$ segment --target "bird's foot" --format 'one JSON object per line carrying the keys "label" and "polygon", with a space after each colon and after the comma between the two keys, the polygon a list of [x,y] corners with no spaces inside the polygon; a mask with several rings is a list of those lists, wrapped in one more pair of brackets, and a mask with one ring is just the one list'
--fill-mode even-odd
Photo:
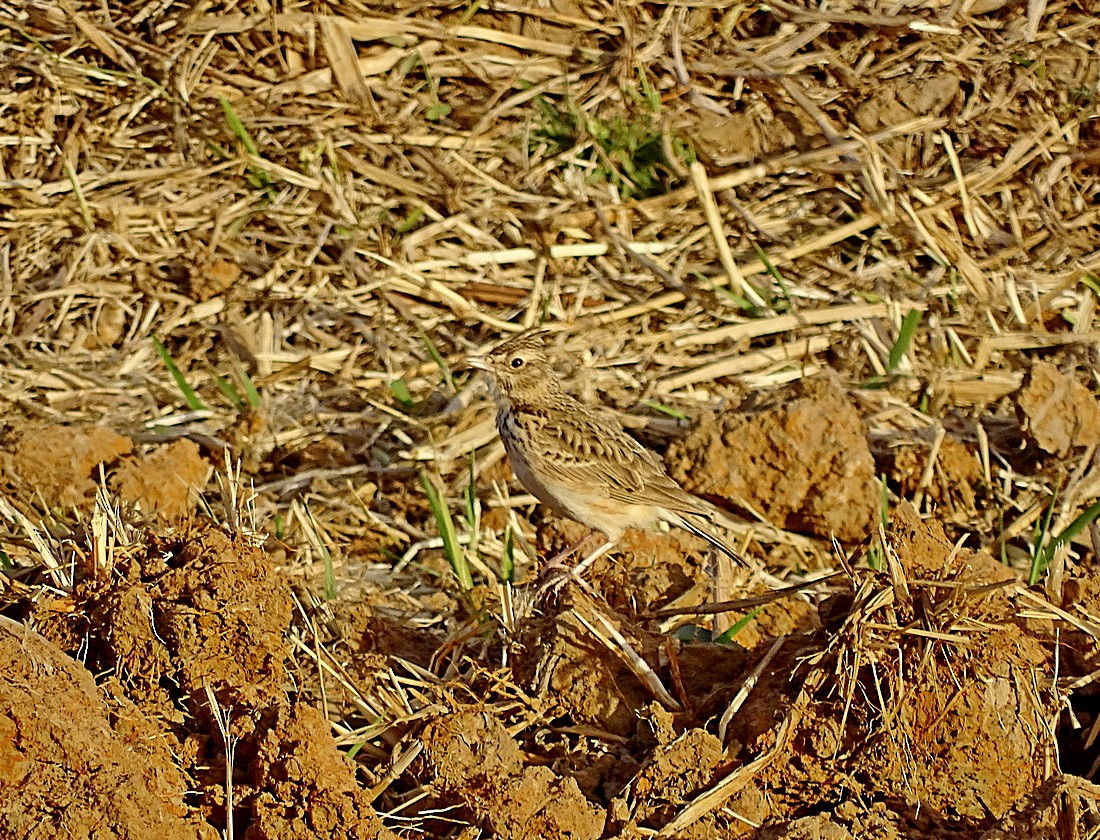
{"label": "bird's foot", "polygon": [[548,560],[539,574],[536,591],[538,599],[545,599],[558,596],[565,585],[571,582],[577,584],[589,594],[596,598],[596,593],[588,582],[584,580],[583,574],[593,562],[611,549],[615,544],[609,540],[575,566],[568,566],[564,560],[577,549],[588,537]]}
{"label": "bird's foot", "polygon": [[579,586],[591,595],[595,595],[594,591],[589,583],[579,574],[575,568],[564,563],[556,563],[545,566],[541,572],[536,583],[536,601],[551,601],[559,597],[562,591],[567,585],[572,584]]}

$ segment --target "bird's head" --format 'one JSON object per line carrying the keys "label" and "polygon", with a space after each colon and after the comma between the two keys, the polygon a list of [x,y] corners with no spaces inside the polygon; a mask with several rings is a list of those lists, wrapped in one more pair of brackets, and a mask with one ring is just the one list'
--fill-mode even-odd
{"label": "bird's head", "polygon": [[560,391],[558,380],[546,356],[545,347],[546,330],[524,333],[504,341],[482,356],[474,356],[467,359],[468,366],[489,372],[496,398],[515,403],[532,403]]}

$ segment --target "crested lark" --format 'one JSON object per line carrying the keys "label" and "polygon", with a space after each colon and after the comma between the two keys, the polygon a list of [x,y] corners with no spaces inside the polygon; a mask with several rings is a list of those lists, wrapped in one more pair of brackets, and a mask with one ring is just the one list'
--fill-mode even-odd
{"label": "crested lark", "polygon": [[[663,521],[701,537],[738,563],[745,564],[737,552],[711,530],[714,507],[687,493],[666,474],[657,457],[630,436],[614,418],[591,409],[564,392],[545,355],[544,333],[525,333],[503,342],[484,356],[468,358],[468,365],[491,373],[491,390],[498,409],[496,425],[515,474],[528,491],[553,510],[604,534],[607,542],[577,567],[577,573],[615,545],[627,528],[651,528]],[[559,557],[579,547],[579,542]]]}

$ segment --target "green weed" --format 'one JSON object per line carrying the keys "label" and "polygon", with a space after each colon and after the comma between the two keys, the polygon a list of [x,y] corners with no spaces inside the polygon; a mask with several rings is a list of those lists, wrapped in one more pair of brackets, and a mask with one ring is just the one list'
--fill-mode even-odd
{"label": "green weed", "polygon": [[444,555],[450,565],[461,592],[464,596],[473,590],[472,576],[462,547],[459,542],[450,510],[434,480],[422,469],[419,474],[420,481],[426,495],[443,543]]}
{"label": "green weed", "polygon": [[403,407],[407,409],[413,407],[415,403],[407,384],[404,379],[400,378],[390,382],[390,389],[394,396]]}
{"label": "green weed", "polygon": [[638,97],[645,109],[641,113],[601,115],[583,113],[571,105],[558,106],[546,97],[538,97],[534,102],[542,118],[532,134],[533,152],[542,145],[550,155],[564,154],[580,146],[588,146],[578,156],[577,164],[588,170],[587,182],[612,184],[624,198],[643,198],[667,192],[677,167],[666,156],[666,146],[682,168],[695,160],[694,152],[687,141],[674,134],[666,138],[655,112],[660,102],[643,85],[643,93]]}
{"label": "green weed", "polygon": [[921,310],[911,309],[904,317],[895,342],[889,354],[887,367],[889,372],[895,372],[908,351],[916,331],[922,319]]}
{"label": "green weed", "polygon": [[1048,569],[1057,551],[1100,517],[1100,501],[1095,502],[1076,518],[1058,535],[1050,538],[1050,527],[1057,499],[1056,493],[1037,527],[1033,542],[1032,561],[1030,566],[1028,582],[1032,586],[1039,582]]}
{"label": "green weed", "polygon": [[[217,97],[223,111],[228,127],[248,154],[256,157],[260,157],[257,145],[235,111],[229,100],[224,97]],[[254,188],[266,191],[273,189],[274,183],[267,171],[257,166],[249,165],[246,169],[245,179]]]}
{"label": "green weed", "polygon": [[750,622],[754,620],[764,607],[760,606],[752,610],[728,628],[713,640],[718,644],[728,645]]}
{"label": "green weed", "polygon": [[163,344],[155,337],[151,337],[157,352],[169,372],[182,395],[186,406],[191,410],[207,410],[207,407],[198,396]]}

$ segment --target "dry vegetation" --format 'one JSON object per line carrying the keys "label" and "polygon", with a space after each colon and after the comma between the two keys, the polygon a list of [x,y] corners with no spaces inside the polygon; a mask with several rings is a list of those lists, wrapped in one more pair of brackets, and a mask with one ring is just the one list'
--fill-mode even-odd
{"label": "dry vegetation", "polygon": [[[768,3],[430,3],[0,0],[0,606],[0,780],[0,837],[572,837],[1093,837],[1098,827],[1100,576],[1097,572],[1100,422],[1100,6],[1084,0]],[[818,582],[775,600],[757,577],[722,568],[688,535],[636,534],[591,570],[595,597],[575,588],[539,605],[529,595],[537,559],[579,532],[535,508],[506,468],[482,385],[458,367],[464,355],[534,325],[546,325],[580,397],[618,412],[685,486],[725,507],[740,545],[775,585]],[[701,605],[715,593],[737,602],[715,617]],[[441,493],[450,524],[428,502]]]}

